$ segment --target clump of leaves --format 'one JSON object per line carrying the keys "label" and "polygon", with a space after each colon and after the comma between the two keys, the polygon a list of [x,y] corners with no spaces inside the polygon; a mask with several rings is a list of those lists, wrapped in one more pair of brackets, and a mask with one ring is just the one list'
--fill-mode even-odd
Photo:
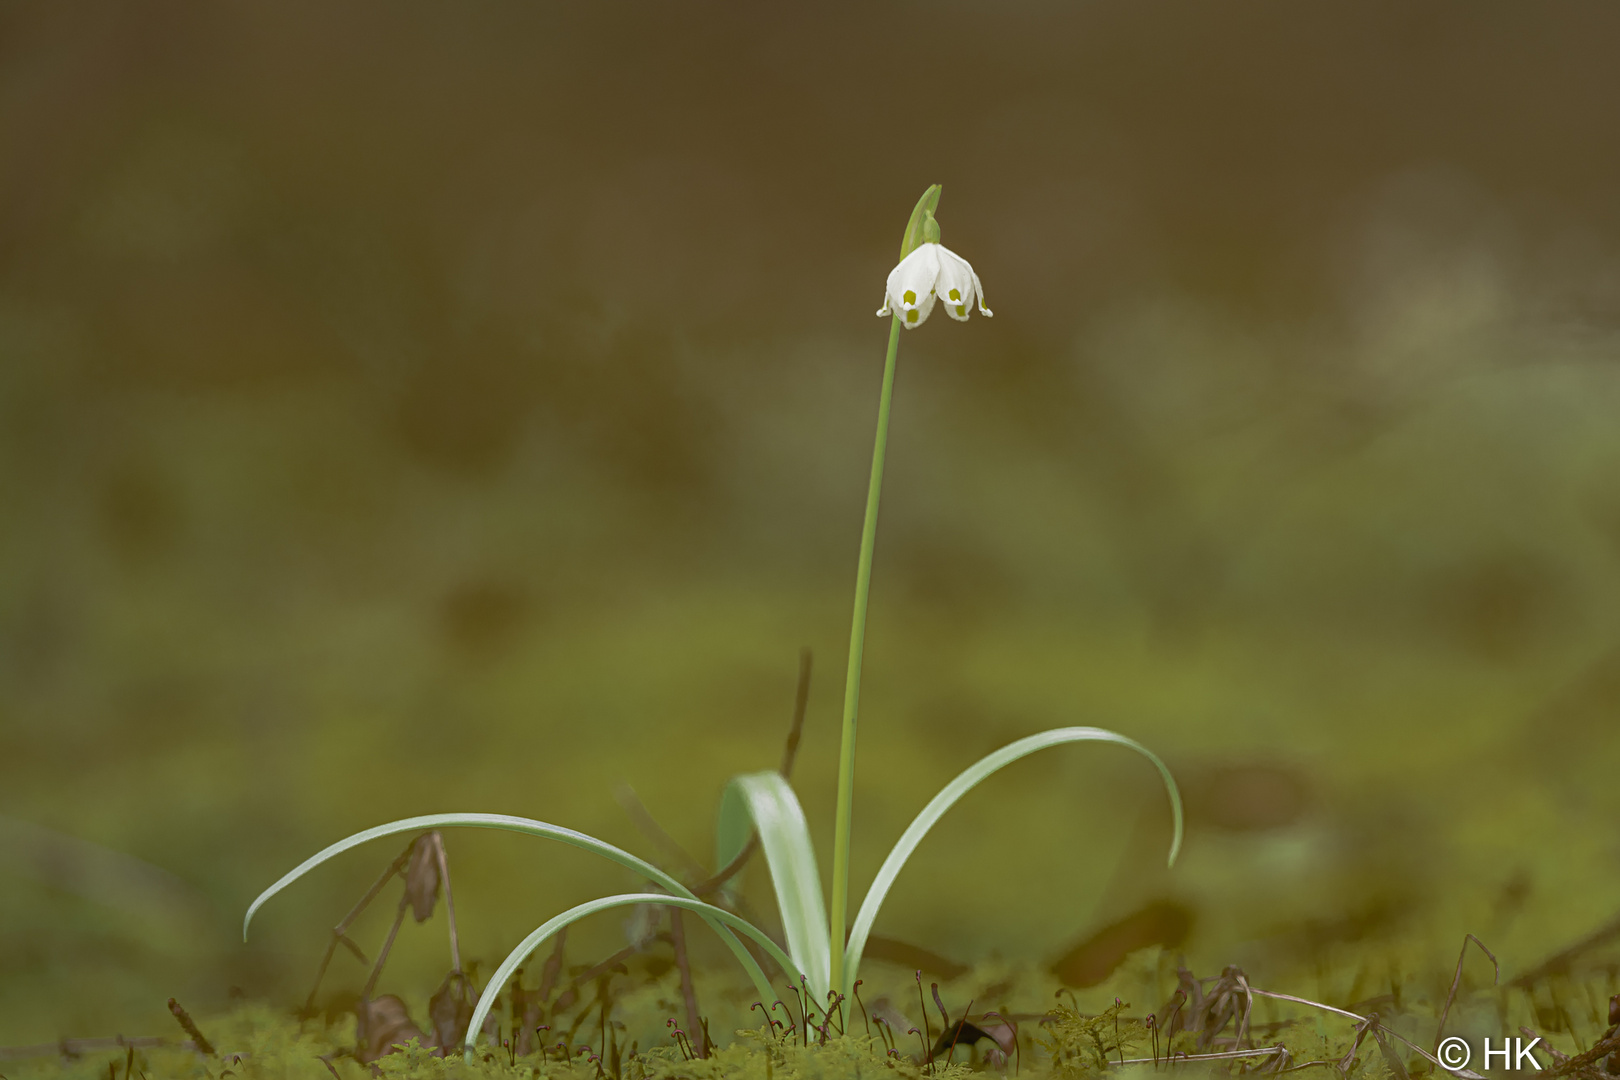
{"label": "clump of leaves", "polygon": [[[761,1006],[779,997],[753,949],[759,950],[818,1006],[850,999],[873,924],[897,876],[928,833],[959,800],[1000,769],[1042,750],[1083,742],[1109,743],[1130,749],[1155,766],[1169,798],[1173,824],[1168,860],[1173,864],[1182,839],[1182,799],[1167,766],[1149,749],[1124,735],[1092,726],[1055,728],[1014,741],[971,765],[935,795],[890,849],[852,920],[848,919],[849,863],[857,709],[865,620],[900,329],[920,325],[933,305],[935,287],[941,288],[952,317],[966,322],[968,305],[982,290],[970,265],[939,245],[939,185],[932,185],[917,203],[904,234],[900,264],[889,277],[888,294],[895,306],[880,396],[878,425],[859,558],[842,729],[830,918],[806,817],[784,770],[738,775],[724,790],[716,832],[717,864],[724,869],[708,883],[722,887],[756,845],[763,851],[776,893],[786,951],[768,933],[737,912],[703,898],[732,899],[695,888],[645,860],[592,836],[542,821],[488,813],[435,814],[396,821],[355,834],[318,852],[270,886],[250,905],[243,922],[244,941],[255,913],[272,897],[322,863],[361,844],[390,835],[462,827],[498,829],[564,843],[612,860],[651,885],[642,891],[597,898],[548,919],[512,951],[491,976],[469,1018],[463,1039],[464,1058],[474,1062],[483,1025],[508,981],[537,949],[581,918],[620,907],[654,905],[691,912],[717,934],[748,975]],[[434,895],[435,867],[445,868],[441,844],[431,861],[422,847],[407,873],[407,890],[395,920],[398,925],[409,903],[422,919]],[[333,946],[342,940],[347,919],[334,934]],[[699,1058],[708,1050],[706,1040],[697,1046]],[[688,1014],[697,1013],[688,989]]]}
{"label": "clump of leaves", "polygon": [[1053,1073],[1067,1080],[1097,1076],[1133,1055],[1148,1042],[1149,1030],[1142,1020],[1124,1016],[1130,1004],[1116,999],[1114,1005],[1099,1014],[1088,1016],[1067,1005],[1059,1005],[1042,1024],[1045,1033],[1036,1043],[1051,1053]]}

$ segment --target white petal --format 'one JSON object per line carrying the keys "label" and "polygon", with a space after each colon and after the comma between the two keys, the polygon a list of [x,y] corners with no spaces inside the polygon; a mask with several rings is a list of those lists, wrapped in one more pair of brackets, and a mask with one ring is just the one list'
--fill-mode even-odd
{"label": "white petal", "polygon": [[920,325],[931,311],[935,296],[935,287],[939,272],[939,245],[924,243],[915,249],[892,270],[887,279],[886,306],[892,308],[906,327],[910,328]]}
{"label": "white petal", "polygon": [[936,287],[947,314],[956,321],[967,321],[976,294],[977,278],[968,262],[948,249],[940,247],[940,269]]}
{"label": "white petal", "polygon": [[986,317],[993,317],[993,313],[985,304],[982,286],[976,272],[972,272],[970,267],[972,274],[974,287],[978,297],[978,307],[980,312]]}
{"label": "white petal", "polygon": [[909,330],[924,323],[934,307],[937,295],[931,290],[918,304],[913,305],[908,309],[898,312],[902,325]]}

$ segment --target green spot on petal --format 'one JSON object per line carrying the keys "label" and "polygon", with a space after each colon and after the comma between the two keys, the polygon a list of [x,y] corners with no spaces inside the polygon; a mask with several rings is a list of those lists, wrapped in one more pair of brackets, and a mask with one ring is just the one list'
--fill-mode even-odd
{"label": "green spot on petal", "polygon": [[917,300],[916,292],[908,289],[903,295],[902,299],[905,304],[915,304]]}
{"label": "green spot on petal", "polygon": [[949,299],[955,301],[960,300],[961,296],[959,290],[952,288],[949,293]]}
{"label": "green spot on petal", "polygon": [[917,322],[920,316],[920,311],[915,309],[907,312],[906,317],[907,322],[912,323]]}
{"label": "green spot on petal", "polygon": [[967,309],[966,309],[965,305],[959,305],[957,308],[958,315],[965,317]]}

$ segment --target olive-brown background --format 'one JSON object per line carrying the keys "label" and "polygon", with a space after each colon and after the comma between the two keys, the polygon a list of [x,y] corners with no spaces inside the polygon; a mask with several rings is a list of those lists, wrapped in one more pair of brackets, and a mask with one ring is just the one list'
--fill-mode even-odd
{"label": "olive-brown background", "polygon": [[[1181,869],[1155,870],[1165,815],[1149,769],[1110,749],[1063,751],[995,781],[956,812],[903,877],[879,930],[961,958],[1039,958],[1141,903],[1171,895],[1197,914],[1188,955],[1284,981],[1373,934],[1421,968],[1473,930],[1518,969],[1612,916],[1620,892],[1620,723],[1620,15],[1607,3],[1116,4],[7,4],[0,22],[0,1043],[167,1030],[166,997],[217,1008],[230,987],[290,1003],[301,997],[328,928],[393,852],[371,848],[319,873],[266,911],[246,947],[235,927],[255,893],[319,845],[394,816],[459,808],[529,814],[651,852],[612,796],[622,781],[701,859],[725,778],[777,761],[801,645],[818,661],[797,783],[826,860],[849,600],[886,324],[873,317],[910,205],[939,181],[944,241],[978,268],[996,318],[931,322],[903,340],[867,655],[854,879],[864,883],[908,817],[953,772],[1008,739],[1063,722],[1114,726],[1160,750],[1200,797]],[[548,914],[630,880],[604,863],[516,838],[450,836],[465,944],[486,965]],[[446,965],[437,921],[405,932],[391,988],[430,989]],[[1245,827],[1234,764],[1304,790],[1304,808]],[[611,951],[623,930],[605,920],[575,941]],[[333,990],[359,985],[359,967],[340,956]]]}

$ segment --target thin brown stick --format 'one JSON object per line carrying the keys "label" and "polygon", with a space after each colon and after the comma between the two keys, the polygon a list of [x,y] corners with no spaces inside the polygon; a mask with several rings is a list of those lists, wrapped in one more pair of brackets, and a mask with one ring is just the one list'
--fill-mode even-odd
{"label": "thin brown stick", "polygon": [[1410,1080],[1409,1073],[1399,1055],[1391,1048],[1385,1035],[1386,1031],[1379,1023],[1374,1023],[1371,1027],[1371,1032],[1377,1043],[1392,1076],[1397,1080]]}
{"label": "thin brown stick", "polygon": [[306,1000],[304,1011],[307,1015],[313,1012],[316,995],[338,944],[343,942],[363,963],[367,961],[360,948],[347,938],[347,930],[377,896],[390,879],[403,870],[410,857],[415,844],[414,840],[378,878],[349,912],[332,931],[332,936],[318,969],[314,984]]}
{"label": "thin brown stick", "polygon": [[1279,1074],[1297,1071],[1312,1067],[1328,1067],[1337,1071],[1337,1063],[1326,1060],[1316,1060],[1298,1064],[1279,1070]]}
{"label": "thin brown stick", "polygon": [[542,1002],[549,1002],[552,991],[561,972],[568,927],[564,926],[556,935],[552,952],[543,966],[537,997]]}
{"label": "thin brown stick", "polygon": [[572,979],[562,989],[556,999],[556,1010],[564,1010],[573,1005],[574,1001],[570,996],[582,986],[621,964],[640,951],[640,946],[629,945]]}
{"label": "thin brown stick", "polygon": [[[1552,1058],[1555,1065],[1560,1065],[1567,1061],[1570,1056],[1558,1051],[1549,1044],[1545,1044],[1543,1048]],[[1518,1029],[1522,1035],[1531,1040],[1532,1044],[1536,1042],[1545,1042],[1542,1036],[1536,1031],[1527,1026],[1521,1025]]]}
{"label": "thin brown stick", "polygon": [[1253,994],[1244,974],[1240,972],[1236,977],[1238,983],[1244,991],[1245,997],[1245,1007],[1243,1017],[1236,1034],[1235,1045],[1241,1049],[1245,1037],[1247,1036],[1253,1009]]}
{"label": "thin brown stick", "polygon": [[[1300,997],[1250,988],[1253,995],[1289,1001],[1341,1015],[1357,1022],[1358,1027],[1357,1047],[1369,1028],[1378,1023],[1377,1016],[1364,1017],[1349,1011]],[[1417,1045],[1391,1029],[1383,1028],[1386,1033],[1404,1044],[1437,1067],[1454,1076],[1469,1080],[1485,1080],[1479,1074],[1466,1069],[1454,1069],[1447,1066],[1427,1050]]]}
{"label": "thin brown stick", "polygon": [[[681,910],[671,907],[669,914],[676,961],[679,972],[681,989],[686,1009],[688,1028],[694,1032],[701,1032],[701,1019],[687,951]],[[696,1048],[698,1057],[707,1057],[706,1048],[701,1037]]]}
{"label": "thin brown stick", "polygon": [[410,901],[409,894],[402,895],[395,918],[360,996],[361,1002],[369,1002],[373,991],[393,945]]}
{"label": "thin brown stick", "polygon": [[1558,1063],[1543,1074],[1548,1079],[1585,1070],[1612,1053],[1620,1052],[1620,1034],[1601,1040],[1585,1052]]}
{"label": "thin brown stick", "polygon": [[1436,1034],[1434,1052],[1438,1053],[1445,1024],[1459,988],[1468,943],[1472,941],[1493,963],[1493,986],[1499,983],[1500,966],[1494,954],[1473,934],[1467,933],[1462,944],[1453,980],[1440,1016]]}
{"label": "thin brown stick", "polygon": [[751,835],[741,850],[728,864],[713,875],[694,885],[691,890],[700,897],[708,896],[720,891],[730,879],[740,872],[759,847],[759,838],[757,832]]}
{"label": "thin brown stick", "polygon": [[657,847],[665,864],[675,867],[677,876],[687,880],[700,878],[707,873],[702,864],[689,853],[661,826],[629,784],[620,784],[614,790],[615,799],[645,837]]}
{"label": "thin brown stick", "polygon": [[1512,980],[1507,985],[1511,988],[1526,989],[1550,975],[1567,973],[1572,961],[1581,954],[1620,935],[1620,918],[1617,918],[1530,970]]}
{"label": "thin brown stick", "polygon": [[962,1018],[955,1028],[950,1046],[947,1055],[947,1064],[950,1064],[954,1055],[954,1048],[960,1037],[963,1027],[968,1021],[968,1016],[970,1015],[974,1000],[970,999]]}
{"label": "thin brown stick", "polygon": [[1251,988],[1251,993],[1258,996],[1267,997],[1278,1000],[1284,1000],[1328,1011],[1359,1022],[1364,1023],[1366,1019],[1358,1014],[1322,1003],[1299,997],[1285,994],[1264,991]]}
{"label": "thin brown stick", "polygon": [[[790,779],[800,743],[807,709],[812,663],[811,649],[801,649],[798,681],[796,689],[794,712],[778,773],[785,779]],[[755,831],[742,849],[726,866],[692,887],[694,893],[701,897],[720,891],[730,879],[742,870],[759,846],[759,837]]]}
{"label": "thin brown stick", "polygon": [[784,779],[790,779],[800,743],[807,708],[812,668],[812,651],[808,648],[801,648],[793,717],[779,770]]}
{"label": "thin brown stick", "polygon": [[0,1060],[21,1060],[31,1058],[58,1056],[76,1057],[103,1050],[127,1047],[131,1049],[138,1048],[174,1047],[182,1049],[198,1050],[193,1041],[178,1042],[162,1037],[116,1037],[72,1039],[66,1038],[50,1043],[4,1047],[0,1047]]}
{"label": "thin brown stick", "polygon": [[463,972],[459,950],[458,932],[447,860],[447,853],[441,835],[437,830],[428,834],[429,841],[433,846],[443,888],[447,914],[449,939],[453,971],[458,974]]}
{"label": "thin brown stick", "polygon": [[1150,1058],[1125,1059],[1120,1062],[1109,1062],[1110,1067],[1121,1065],[1142,1064],[1153,1064],[1159,1061],[1170,1062],[1185,1062],[1240,1059],[1246,1058],[1274,1056],[1280,1052],[1286,1053],[1286,1048],[1280,1045],[1270,1047],[1245,1050],[1191,1054],[1182,1054],[1155,1059]]}

